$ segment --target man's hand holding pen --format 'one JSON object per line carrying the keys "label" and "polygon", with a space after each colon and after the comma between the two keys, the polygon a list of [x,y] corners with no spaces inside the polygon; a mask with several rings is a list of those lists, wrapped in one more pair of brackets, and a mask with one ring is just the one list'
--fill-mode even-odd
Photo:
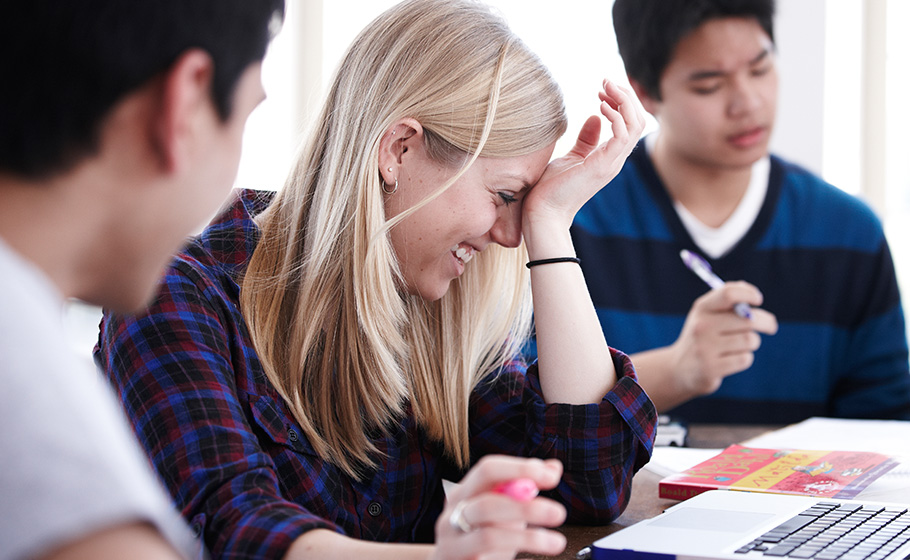
{"label": "man's hand holding pen", "polygon": [[[694,394],[708,394],[717,390],[724,377],[743,371],[752,365],[755,351],[761,346],[760,334],[773,335],[777,332],[778,324],[775,315],[761,308],[762,300],[761,292],[753,285],[742,281],[726,282],[695,300],[687,316],[679,337],[670,348],[676,355],[677,375],[681,376]],[[745,317],[735,311],[737,304],[749,305],[749,317]]]}

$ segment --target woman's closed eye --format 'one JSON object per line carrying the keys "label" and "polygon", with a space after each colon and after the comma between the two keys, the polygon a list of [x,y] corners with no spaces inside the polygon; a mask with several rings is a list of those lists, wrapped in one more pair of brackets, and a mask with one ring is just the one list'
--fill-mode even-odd
{"label": "woman's closed eye", "polygon": [[509,192],[503,191],[498,191],[497,194],[505,205],[509,205],[518,201],[517,197],[513,194]]}

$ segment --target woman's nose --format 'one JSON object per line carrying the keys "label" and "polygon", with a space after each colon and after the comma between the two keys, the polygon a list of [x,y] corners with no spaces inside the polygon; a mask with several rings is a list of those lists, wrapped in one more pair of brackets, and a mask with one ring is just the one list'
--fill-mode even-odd
{"label": "woman's nose", "polygon": [[521,206],[518,204],[513,204],[502,208],[500,214],[493,226],[491,233],[492,240],[502,246],[511,248],[518,247],[521,242]]}

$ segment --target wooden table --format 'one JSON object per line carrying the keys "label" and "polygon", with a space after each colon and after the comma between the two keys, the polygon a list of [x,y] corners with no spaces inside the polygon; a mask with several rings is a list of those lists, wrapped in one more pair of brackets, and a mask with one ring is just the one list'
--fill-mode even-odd
{"label": "wooden table", "polygon": [[[602,537],[642,520],[656,516],[668,507],[679,502],[672,500],[658,498],[658,483],[662,477],[647,470],[643,469],[634,476],[630,501],[624,513],[611,524],[604,526],[590,526],[568,525],[558,529],[566,535],[568,543],[564,553],[555,557],[532,555],[520,555],[519,558],[537,559],[554,558],[561,560],[575,560],[577,552]],[[738,443],[772,430],[780,428],[780,426],[730,425],[706,425],[694,424],[689,426],[688,443],[689,447],[708,448],[722,448],[734,443]]]}

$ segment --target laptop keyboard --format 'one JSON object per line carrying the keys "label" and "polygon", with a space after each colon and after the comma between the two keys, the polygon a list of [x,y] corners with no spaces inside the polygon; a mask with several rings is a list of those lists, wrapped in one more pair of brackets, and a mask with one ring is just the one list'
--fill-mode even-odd
{"label": "laptop keyboard", "polygon": [[882,560],[910,540],[910,514],[907,509],[866,506],[854,503],[844,504],[829,502],[819,502],[812,507],[788,520],[735,552],[744,554],[753,551],[762,552],[764,556],[820,560]]}

